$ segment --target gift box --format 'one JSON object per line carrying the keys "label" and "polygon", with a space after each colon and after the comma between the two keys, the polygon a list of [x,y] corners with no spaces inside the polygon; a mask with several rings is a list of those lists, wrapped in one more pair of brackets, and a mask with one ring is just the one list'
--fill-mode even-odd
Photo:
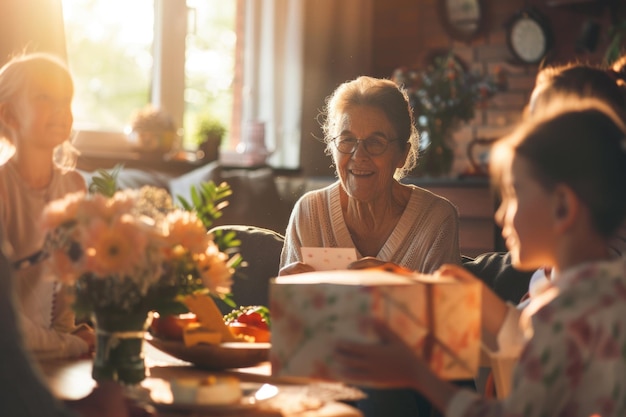
{"label": "gift box", "polygon": [[272,316],[270,357],[273,375],[305,377],[333,380],[338,380],[333,371],[333,346],[339,338],[366,343],[377,343],[377,336],[367,323],[374,317],[382,320],[422,357],[427,361],[434,372],[444,379],[469,379],[474,377],[479,366],[480,350],[480,283],[462,282],[454,279],[420,274],[400,274],[377,269],[362,270],[321,271],[278,277],[270,282],[270,309]]}

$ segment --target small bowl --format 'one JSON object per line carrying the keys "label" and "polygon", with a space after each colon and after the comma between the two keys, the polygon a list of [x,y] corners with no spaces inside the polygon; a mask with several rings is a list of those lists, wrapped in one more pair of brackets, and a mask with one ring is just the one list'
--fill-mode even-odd
{"label": "small bowl", "polygon": [[197,389],[199,385],[199,380],[192,378],[179,378],[171,381],[170,385],[173,401],[175,403],[194,404],[196,401]]}
{"label": "small bowl", "polygon": [[203,379],[183,378],[174,379],[170,382],[170,386],[174,403],[185,404],[220,405],[225,405],[234,404],[241,401],[243,395],[239,380],[231,376],[216,376],[212,375]]}

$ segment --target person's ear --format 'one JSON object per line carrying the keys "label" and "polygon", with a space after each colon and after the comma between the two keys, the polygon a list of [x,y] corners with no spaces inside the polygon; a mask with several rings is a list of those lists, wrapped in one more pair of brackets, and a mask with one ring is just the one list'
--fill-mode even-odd
{"label": "person's ear", "polygon": [[556,185],[554,192],[554,196],[552,208],[553,217],[557,231],[564,232],[568,230],[575,221],[578,215],[580,207],[580,203],[578,197],[571,188],[565,185]]}

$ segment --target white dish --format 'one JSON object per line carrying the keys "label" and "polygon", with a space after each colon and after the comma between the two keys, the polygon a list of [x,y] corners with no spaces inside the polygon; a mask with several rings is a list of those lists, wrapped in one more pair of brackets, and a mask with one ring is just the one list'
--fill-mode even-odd
{"label": "white dish", "polygon": [[154,387],[151,391],[151,402],[156,407],[165,410],[174,410],[195,412],[202,413],[225,413],[236,412],[257,407],[262,402],[270,399],[274,397],[278,394],[278,389],[275,385],[249,382],[240,382],[243,395],[240,401],[232,404],[215,405],[181,402],[174,402],[168,383],[161,387]]}

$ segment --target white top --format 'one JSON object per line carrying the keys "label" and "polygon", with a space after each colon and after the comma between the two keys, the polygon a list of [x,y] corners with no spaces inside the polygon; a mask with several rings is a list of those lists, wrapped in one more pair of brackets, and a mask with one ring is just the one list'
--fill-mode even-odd
{"label": "white top", "polygon": [[[459,222],[457,209],[450,201],[427,190],[411,185],[412,191],[409,201],[397,225],[376,257],[381,260],[391,262],[422,273],[432,273],[445,263],[460,264],[459,236],[458,232]],[[356,248],[346,224],[340,202],[340,183],[336,182],[324,188],[309,192],[302,196],[295,205],[290,217],[281,258],[281,268],[291,263],[302,260],[301,247],[331,247]],[[363,257],[357,250],[357,258]]]}
{"label": "white top", "polygon": [[[75,329],[74,316],[69,300],[59,291],[60,285],[54,281],[54,277],[46,276],[43,263],[19,268],[14,275],[17,301],[26,347],[38,357],[65,357],[78,356],[88,351],[88,344],[77,336],[69,333]],[[71,192],[85,190],[85,184],[81,175],[74,171],[64,172],[55,167],[49,186],[43,189],[32,189],[22,178],[11,160],[0,167],[0,220],[12,252],[9,257],[12,263],[30,256],[41,250],[45,238],[40,222],[43,210],[49,201],[60,198]]]}
{"label": "white top", "polygon": [[446,413],[447,417],[558,416],[587,417],[596,415],[620,417],[626,415],[626,361],[623,354],[626,341],[626,261],[618,258],[610,261],[587,262],[563,271],[550,282],[540,288],[520,314],[516,324],[514,320],[504,324],[503,329],[513,325],[510,334],[523,335],[523,342],[518,361],[513,371],[510,396],[497,402],[482,398],[475,393],[463,389],[451,398]]}

